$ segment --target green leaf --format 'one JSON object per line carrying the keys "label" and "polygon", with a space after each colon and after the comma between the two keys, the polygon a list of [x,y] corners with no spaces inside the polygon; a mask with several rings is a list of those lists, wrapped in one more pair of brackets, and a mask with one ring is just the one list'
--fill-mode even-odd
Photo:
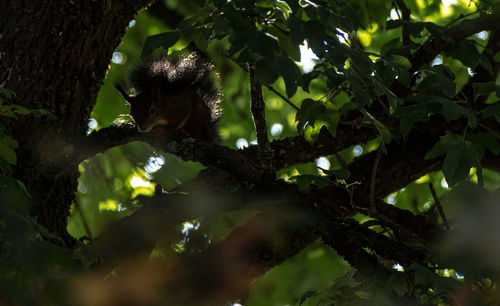
{"label": "green leaf", "polygon": [[396,78],[396,71],[395,71],[389,66],[387,62],[382,60],[379,60],[375,62],[375,72],[376,72],[378,76],[385,86],[390,86],[394,81],[395,76]]}
{"label": "green leaf", "polygon": [[319,168],[321,171],[327,175],[332,176],[334,176],[340,179],[347,180],[350,176],[351,174],[349,170],[342,168],[330,170],[322,169],[324,168]]}
{"label": "green leaf", "polygon": [[166,50],[175,44],[180,37],[180,34],[178,30],[174,30],[176,31],[171,31],[147,37],[142,51],[141,58],[145,58],[152,54],[154,50],[161,47]]}
{"label": "green leaf", "polygon": [[480,54],[479,57],[479,62],[483,68],[485,68],[489,73],[493,75],[494,74],[492,65],[488,57],[483,54]]}
{"label": "green leaf", "polygon": [[278,77],[278,71],[277,73],[278,68],[276,66],[276,62],[268,59],[263,59],[256,62],[255,71],[255,80],[258,82],[265,84],[272,84]]}
{"label": "green leaf", "polygon": [[428,30],[431,35],[436,36],[440,35],[444,30],[444,28],[433,23],[429,22],[425,22],[424,25],[424,27]]}
{"label": "green leaf", "polygon": [[496,92],[497,88],[496,84],[493,82],[473,82],[473,87],[475,95],[475,97],[482,96],[487,96],[492,93]]}
{"label": "green leaf", "polygon": [[27,115],[31,114],[30,110],[23,106],[15,104],[10,104],[12,105],[8,105],[11,109],[14,112],[21,115]]}
{"label": "green leaf", "polygon": [[391,143],[392,139],[392,136],[390,131],[387,127],[377,120],[376,121],[375,119],[374,124],[382,138],[382,142],[385,144],[387,144]]}
{"label": "green leaf", "polygon": [[222,39],[222,38],[230,33],[230,27],[225,17],[225,15],[218,15],[215,19],[213,25],[212,30],[218,39]]}
{"label": "green leaf", "polygon": [[256,54],[262,58],[270,60],[274,60],[276,56],[276,52],[278,49],[278,42],[277,38],[267,33],[262,32],[258,31],[251,34],[250,37],[246,37],[249,50],[250,51]]}
{"label": "green leaf", "polygon": [[390,53],[395,49],[401,46],[402,43],[400,38],[398,37],[389,41],[382,46],[381,50],[381,54],[385,55]]}
{"label": "green leaf", "polygon": [[390,30],[401,27],[402,24],[401,20],[388,20],[386,24],[386,29],[389,30]]}
{"label": "green leaf", "polygon": [[9,106],[10,105],[0,105],[0,116],[5,117],[14,118],[12,119],[17,119],[17,114],[13,111],[11,109]]}
{"label": "green leaf", "polygon": [[324,42],[331,41],[331,40],[325,32],[324,26],[319,22],[312,20],[304,23],[304,32],[308,41],[308,45],[319,58],[324,57],[327,48]]}
{"label": "green leaf", "polygon": [[477,66],[480,55],[474,42],[470,40],[465,40],[453,45],[444,51],[445,55],[452,57],[462,62],[464,65],[473,69]]}
{"label": "green leaf", "polygon": [[[483,151],[486,149],[490,151],[493,154],[497,156],[500,154],[500,145],[496,136],[491,133],[487,132],[482,132],[484,133],[469,133],[467,134],[467,138],[480,147]],[[484,156],[483,152],[480,156]]]}
{"label": "green leaf", "polygon": [[210,29],[202,29],[195,31],[190,37],[195,44],[200,50],[205,51],[208,45],[210,36],[212,33]]}
{"label": "green leaf", "polygon": [[300,47],[299,49],[299,44],[293,44],[291,40],[290,35],[285,34],[279,30],[273,27],[267,27],[266,32],[272,35],[278,39],[278,43],[282,50],[284,54],[288,56],[294,60],[295,61],[300,62],[301,58]]}
{"label": "green leaf", "polygon": [[289,18],[290,14],[290,13],[292,10],[286,1],[280,0],[274,0],[274,4],[275,3],[278,10],[282,12],[285,16],[287,18]]}
{"label": "green leaf", "polygon": [[424,158],[426,160],[431,159],[446,153],[447,151],[452,150],[456,147],[460,146],[463,141],[461,137],[458,135],[452,133],[448,133],[448,134],[440,139],[429,152],[428,151]]}
{"label": "green leaf", "polygon": [[408,22],[408,31],[409,31],[411,36],[416,37],[418,37],[422,31],[424,27],[424,24],[421,22]]}
{"label": "green leaf", "polygon": [[57,118],[58,117],[51,112],[43,109],[32,109],[31,112],[36,118],[41,118],[39,117],[45,116],[50,117],[48,118],[52,119],[56,120]]}
{"label": "green leaf", "polygon": [[419,83],[418,88],[422,93],[426,93],[430,95],[436,95],[436,93],[442,93],[448,97],[454,97],[456,93],[456,85],[454,81],[455,77],[453,73],[447,66],[441,65],[436,65],[426,69],[421,69],[424,75],[424,79]]}
{"label": "green leaf", "polygon": [[315,296],[318,292],[316,291],[309,290],[305,292],[301,297],[299,301],[299,306],[303,304],[308,298]]}
{"label": "green leaf", "polygon": [[423,286],[429,286],[436,275],[433,273],[427,268],[419,264],[415,263],[413,263],[408,269],[414,272],[415,283],[418,285]]}
{"label": "green leaf", "polygon": [[500,103],[497,103],[493,104],[484,109],[483,114],[483,118],[486,119],[492,116],[494,117],[498,124],[499,122],[500,124]]}
{"label": "green leaf", "polygon": [[401,55],[396,54],[392,54],[391,56],[393,61],[400,65],[401,66],[407,69],[411,68],[412,65],[410,61],[405,57]]}
{"label": "green leaf", "polygon": [[384,144],[388,144],[392,141],[392,136],[390,130],[384,125],[379,121],[374,118],[371,114],[366,111],[367,110],[363,108],[362,107],[361,112],[367,120],[374,124],[380,135]]}
{"label": "green leaf", "polygon": [[400,124],[400,129],[403,136],[406,137],[414,123],[418,121],[424,121],[429,119],[427,110],[425,106],[426,105],[419,104],[413,105],[401,108],[394,113],[396,117],[400,115],[402,116]]}
{"label": "green leaf", "polygon": [[338,27],[336,17],[331,11],[322,6],[318,6],[318,12],[320,19],[326,30],[331,32],[334,33],[336,32]]}
{"label": "green leaf", "polygon": [[193,33],[197,22],[199,21],[200,17],[198,14],[194,14],[196,15],[182,19],[180,23],[178,25],[178,31],[183,34],[184,37],[190,37]]}
{"label": "green leaf", "polygon": [[369,75],[373,72],[374,68],[374,64],[372,60],[370,59],[366,53],[351,49],[351,52],[349,52],[349,56],[353,62],[353,66],[359,71],[364,74]]}
{"label": "green leaf", "polygon": [[306,73],[302,75],[302,88],[305,92],[309,92],[309,87],[312,80],[317,79],[320,74],[317,70],[313,70],[310,72]]}
{"label": "green leaf", "polygon": [[291,43],[294,45],[301,45],[304,41],[306,37],[304,28],[304,24],[302,20],[299,19],[292,15],[288,20],[287,19],[286,25],[290,30],[290,35]]}
{"label": "green leaf", "polygon": [[447,182],[449,186],[454,186],[455,184],[468,177],[470,171],[471,165],[469,158],[468,153],[464,146],[459,146],[452,150],[447,151],[446,156],[443,162],[442,170]]}
{"label": "green leaf", "polygon": [[436,97],[432,99],[441,104],[442,104],[443,108],[441,112],[448,121],[455,120],[463,116],[465,116],[468,120],[468,125],[472,128],[476,128],[479,119],[470,112],[465,107],[458,105],[453,101],[445,98]]}
{"label": "green leaf", "polygon": [[482,166],[480,162],[481,160],[480,154],[476,146],[472,142],[468,141],[465,142],[466,147],[467,157],[469,161],[476,169],[476,173],[478,180],[478,185],[483,187],[484,183],[484,179],[482,171]]}
{"label": "green leaf", "polygon": [[410,88],[411,84],[411,80],[410,75],[408,69],[398,69],[398,81],[404,86],[408,89]]}
{"label": "green leaf", "polygon": [[250,35],[256,33],[253,31],[249,31],[244,33],[243,32],[233,33],[229,36],[229,40],[230,46],[229,51],[228,51],[230,55],[234,55],[243,49],[247,47],[247,39]]}
{"label": "green leaf", "polygon": [[493,58],[495,62],[500,62],[500,51],[497,51],[494,56],[494,58]]}
{"label": "green leaf", "polygon": [[7,98],[11,98],[13,95],[13,91],[9,89],[5,88],[4,88],[0,86],[0,93],[2,94]]}
{"label": "green leaf", "polygon": [[406,278],[404,274],[400,272],[392,272],[388,280],[386,282],[386,287],[389,288],[393,291],[398,295],[400,296],[404,294],[409,291],[408,285],[406,281],[405,282]]}
{"label": "green leaf", "polygon": [[301,85],[302,76],[301,75],[300,70],[296,64],[291,60],[287,57],[280,57],[278,60],[278,65],[280,73],[283,78],[285,83],[287,96],[290,97],[294,95],[296,91],[298,86]]}
{"label": "green leaf", "polygon": [[243,31],[247,31],[254,28],[251,24],[249,20],[244,14],[245,13],[240,10],[236,10],[233,6],[234,5],[225,5],[223,13],[229,25],[238,35]]}
{"label": "green leaf", "polygon": [[327,76],[327,86],[330,90],[334,90],[341,86],[345,81],[345,79],[344,75],[338,73],[333,69],[329,69],[323,73]]}
{"label": "green leaf", "polygon": [[7,174],[12,172],[12,168],[10,164],[6,161],[4,159],[0,158],[0,174]]}
{"label": "green leaf", "polygon": [[297,127],[300,134],[302,132],[305,125],[309,125],[314,128],[314,124],[318,116],[325,113],[326,109],[325,105],[319,101],[315,101],[311,99],[305,99],[301,104],[301,108],[297,111],[295,121],[299,123]]}
{"label": "green leaf", "polygon": [[17,141],[12,138],[8,136],[3,136],[5,137],[0,138],[0,158],[4,159],[6,161],[10,164],[15,165],[17,162],[17,158],[15,153],[15,149],[17,149],[18,145]]}
{"label": "green leaf", "polygon": [[358,108],[361,108],[370,103],[370,97],[366,90],[363,87],[363,82],[359,77],[359,75],[349,69],[345,72],[345,76],[346,78],[349,82],[351,87],[354,94],[355,100]]}
{"label": "green leaf", "polygon": [[314,175],[310,175],[306,174],[306,175],[293,176],[289,178],[291,179],[295,179],[299,190],[303,190],[304,189],[308,186],[312,184],[315,184],[319,188],[321,189],[330,185],[330,181],[327,177]]}
{"label": "green leaf", "polygon": [[364,300],[370,300],[372,298],[372,294],[371,292],[359,290],[354,292],[356,296]]}
{"label": "green leaf", "polygon": [[479,185],[483,184],[482,168],[480,162],[479,153],[476,147],[472,142],[464,140],[463,138],[455,134],[449,133],[440,139],[436,144],[425,156],[426,160],[445,154],[442,170],[447,182],[449,186],[453,186],[462,180],[468,177],[471,167],[476,167]]}

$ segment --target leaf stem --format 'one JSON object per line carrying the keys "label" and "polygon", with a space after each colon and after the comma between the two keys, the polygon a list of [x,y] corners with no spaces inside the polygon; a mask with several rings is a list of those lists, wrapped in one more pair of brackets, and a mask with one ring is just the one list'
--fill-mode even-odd
{"label": "leaf stem", "polygon": [[443,224],[447,230],[450,230],[450,227],[446,216],[445,215],[441,204],[439,198],[438,198],[433,185],[432,183],[429,183],[429,188],[430,190],[436,206],[443,222]]}

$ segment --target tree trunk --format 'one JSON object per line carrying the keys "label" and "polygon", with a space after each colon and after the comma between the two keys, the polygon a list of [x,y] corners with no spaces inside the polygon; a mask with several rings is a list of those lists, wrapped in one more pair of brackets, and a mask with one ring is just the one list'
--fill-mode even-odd
{"label": "tree trunk", "polygon": [[24,182],[32,198],[32,215],[51,232],[63,239],[63,244],[68,245],[72,240],[66,230],[69,207],[75,199],[78,175],[78,164],[74,158],[74,149],[84,138],[88,129],[88,120],[113,52],[121,40],[127,25],[137,11],[149,1],[77,1],[55,0],[35,1],[4,0],[0,2],[0,86],[13,91],[14,95],[6,103],[22,105],[30,109],[44,109],[54,114],[57,118],[26,116],[4,122],[10,133],[20,144],[17,152],[18,161],[12,176]]}

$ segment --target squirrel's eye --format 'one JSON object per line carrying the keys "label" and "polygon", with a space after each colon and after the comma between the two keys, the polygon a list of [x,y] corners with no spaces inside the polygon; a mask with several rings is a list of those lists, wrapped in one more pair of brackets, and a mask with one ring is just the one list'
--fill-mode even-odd
{"label": "squirrel's eye", "polygon": [[156,110],[157,111],[155,106],[151,106],[150,110],[150,114],[152,115],[156,114]]}

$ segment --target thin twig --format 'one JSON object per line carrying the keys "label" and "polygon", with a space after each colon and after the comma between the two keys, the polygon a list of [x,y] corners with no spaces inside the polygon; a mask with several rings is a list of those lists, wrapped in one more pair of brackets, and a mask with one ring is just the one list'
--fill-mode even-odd
{"label": "thin twig", "polygon": [[488,125],[482,123],[478,123],[478,125],[484,128],[494,135],[496,138],[500,139],[500,135],[491,128],[487,126]]}
{"label": "thin twig", "polygon": [[237,58],[234,58],[234,56],[227,54],[224,53],[221,55],[231,60],[232,61],[245,71],[248,72],[248,71],[247,67],[242,64],[235,59]]}
{"label": "thin twig", "polygon": [[74,203],[75,207],[78,211],[80,215],[83,226],[87,236],[89,239],[93,238],[92,235],[90,228],[87,222],[80,205],[78,201],[75,201]]}
{"label": "thin twig", "polygon": [[429,188],[433,197],[436,206],[443,222],[443,224],[447,230],[450,230],[450,227],[447,219],[445,215],[441,204],[439,198],[438,198],[433,185],[432,183],[429,183]]}
{"label": "thin twig", "polygon": [[[298,111],[300,109],[295,105],[288,99],[271,86],[267,84],[262,84],[269,90],[277,95],[293,108]],[[227,54],[223,54],[223,56],[228,58],[236,64],[245,71],[248,72],[249,72],[247,68],[242,64],[237,61],[233,56]]]}
{"label": "thin twig", "polygon": [[377,151],[375,158],[375,159],[372,170],[370,185],[370,204],[373,211],[374,212],[376,212],[375,195],[376,183],[376,179],[378,167],[382,156],[382,144],[381,144]]}
{"label": "thin twig", "polygon": [[291,101],[284,96],[271,86],[267,84],[264,84],[264,86],[277,95],[282,99],[296,110],[298,111],[299,109],[298,107],[294,105]]}
{"label": "thin twig", "polygon": [[287,31],[281,28],[274,23],[271,23],[272,26],[285,35],[287,35],[287,36],[291,34]]}
{"label": "thin twig", "polygon": [[339,162],[342,167],[342,168],[347,169],[348,169],[347,166],[347,165],[344,159],[340,156],[338,152],[337,153],[336,151],[335,156],[338,160]]}
{"label": "thin twig", "polygon": [[453,24],[459,21],[467,18],[471,16],[479,13],[479,11],[475,11],[464,15],[462,14],[455,19],[449,22],[445,27],[449,27]]}

